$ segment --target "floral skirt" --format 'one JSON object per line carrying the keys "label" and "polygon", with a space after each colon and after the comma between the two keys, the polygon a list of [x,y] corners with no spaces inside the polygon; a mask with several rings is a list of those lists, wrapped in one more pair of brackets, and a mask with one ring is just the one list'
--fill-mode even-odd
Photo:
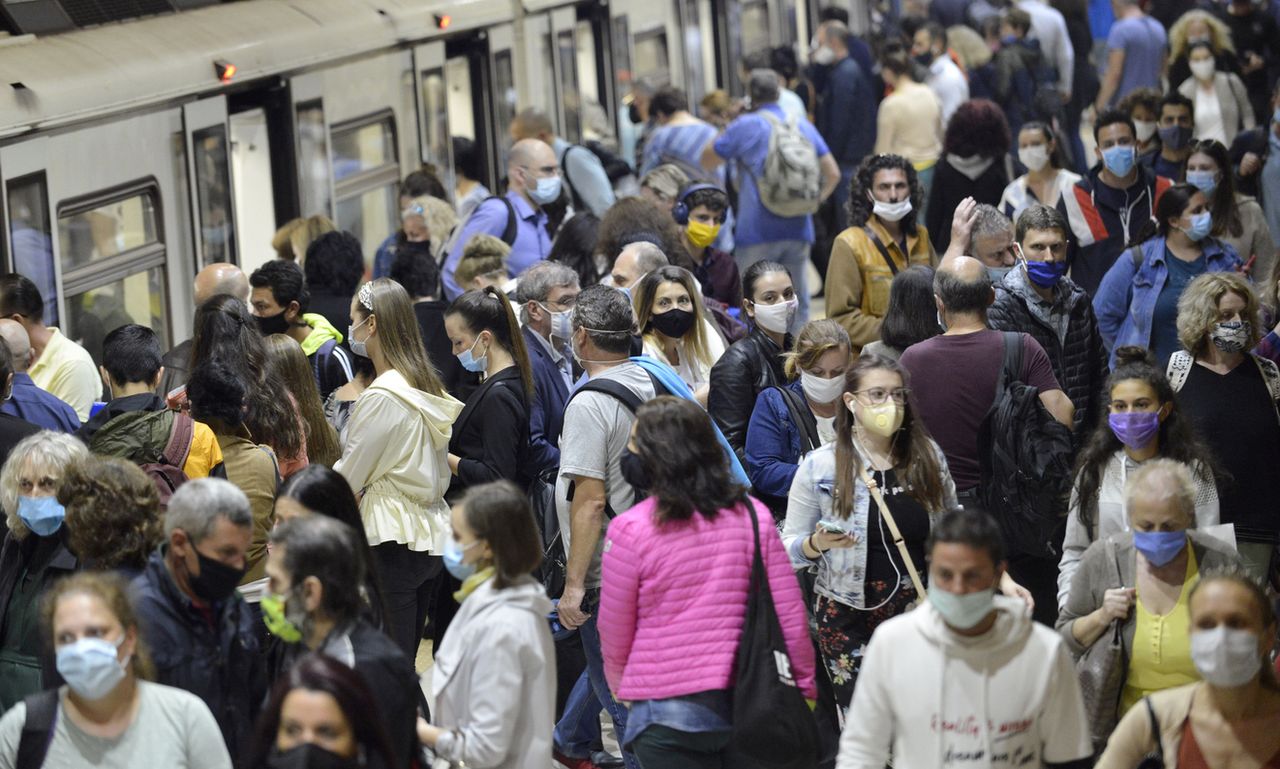
{"label": "floral skirt", "polygon": [[917,594],[909,578],[904,576],[899,584],[882,580],[865,582],[865,603],[875,609],[861,610],[822,595],[817,596],[816,609],[817,639],[823,665],[832,684],[843,728],[844,715],[850,704],[866,646],[876,628],[885,621],[906,611],[916,600]]}

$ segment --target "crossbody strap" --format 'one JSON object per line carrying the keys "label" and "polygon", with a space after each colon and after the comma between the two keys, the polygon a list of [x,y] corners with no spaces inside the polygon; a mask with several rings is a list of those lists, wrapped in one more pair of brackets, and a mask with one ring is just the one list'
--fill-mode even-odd
{"label": "crossbody strap", "polygon": [[926,591],[917,569],[911,557],[895,520],[890,511],[876,482],[867,471],[859,456],[857,459],[861,479],[868,488],[872,497],[878,506],[882,518],[888,526],[895,545],[907,568],[918,596],[922,601],[926,596]]}
{"label": "crossbody strap", "polygon": [[802,439],[802,443],[807,444],[807,448],[802,447],[802,455],[808,453],[822,445],[817,432],[816,418],[812,415],[800,396],[782,385],[774,388],[779,392],[790,415]]}
{"label": "crossbody strap", "polygon": [[890,269],[895,277],[899,271],[886,246],[875,231],[869,225],[864,225],[863,230],[868,237],[875,246]]}

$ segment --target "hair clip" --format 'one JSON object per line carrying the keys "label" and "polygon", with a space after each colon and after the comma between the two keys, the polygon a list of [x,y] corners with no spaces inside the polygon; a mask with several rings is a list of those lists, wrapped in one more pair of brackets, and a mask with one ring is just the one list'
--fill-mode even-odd
{"label": "hair clip", "polygon": [[371,286],[371,282],[366,282],[360,288],[358,292],[358,301],[365,309],[372,313],[374,311],[373,300],[373,291]]}

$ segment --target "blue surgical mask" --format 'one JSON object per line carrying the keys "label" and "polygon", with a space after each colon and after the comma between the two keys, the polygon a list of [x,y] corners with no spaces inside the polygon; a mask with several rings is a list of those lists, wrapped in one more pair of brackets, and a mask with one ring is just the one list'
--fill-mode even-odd
{"label": "blue surgical mask", "polygon": [[1050,288],[1056,285],[1067,272],[1067,265],[1064,261],[1047,262],[1026,260],[1025,265],[1028,278],[1033,284],[1042,288]]}
{"label": "blue surgical mask", "polygon": [[928,599],[947,625],[958,630],[967,630],[979,624],[994,609],[994,594],[990,589],[964,594],[952,593],[933,586],[928,591]]}
{"label": "blue surgical mask", "polygon": [[1196,187],[1202,191],[1205,196],[1212,196],[1217,186],[1217,173],[1213,171],[1192,171],[1188,170],[1186,174],[1186,182]]}
{"label": "blue surgical mask", "polygon": [[457,356],[460,364],[464,369],[470,372],[477,373],[484,372],[487,367],[487,353],[477,358],[472,354],[479,341],[479,337],[477,337],[471,348]]}
{"label": "blue surgical mask", "polygon": [[62,524],[65,516],[65,509],[54,496],[45,496],[37,497],[21,496],[18,503],[18,516],[31,532],[39,536],[49,536],[58,531]]}
{"label": "blue surgical mask", "polygon": [[993,285],[1001,283],[1006,275],[1012,270],[1014,266],[1008,266],[994,267],[988,266],[985,268],[990,280]]}
{"label": "blue surgical mask", "polygon": [[539,205],[547,205],[559,199],[561,188],[561,179],[558,175],[553,177],[540,178],[536,180],[536,186],[528,188],[526,191],[531,199]]}
{"label": "blue surgical mask", "polygon": [[354,326],[349,325],[347,338],[351,352],[357,356],[368,358],[367,344],[368,338],[362,341],[355,340],[355,330],[364,325],[373,316],[371,315],[364,320]]}
{"label": "blue surgical mask", "polygon": [[1161,567],[1166,565],[1176,558],[1186,545],[1187,537],[1185,531],[1164,532],[1154,531],[1148,532],[1134,531],[1134,546],[1153,566]]}
{"label": "blue surgical mask", "polygon": [[464,547],[456,539],[449,537],[446,541],[442,559],[447,571],[458,580],[465,580],[477,571],[477,566],[473,563],[464,563],[463,559],[467,550],[479,543],[478,539]]}
{"label": "blue surgical mask", "polygon": [[102,700],[126,675],[125,665],[118,659],[118,649],[123,640],[123,635],[120,640],[114,643],[101,638],[86,637],[56,649],[56,669],[74,692],[87,700],[93,701]]}
{"label": "blue surgical mask", "polygon": [[1134,167],[1135,159],[1135,147],[1128,145],[1117,145],[1104,150],[1102,154],[1105,167],[1118,177],[1126,177]]}
{"label": "blue surgical mask", "polygon": [[1189,228],[1183,230],[1188,238],[1195,242],[1199,242],[1209,235],[1212,229],[1212,220],[1210,212],[1206,211],[1190,216],[1191,224]]}

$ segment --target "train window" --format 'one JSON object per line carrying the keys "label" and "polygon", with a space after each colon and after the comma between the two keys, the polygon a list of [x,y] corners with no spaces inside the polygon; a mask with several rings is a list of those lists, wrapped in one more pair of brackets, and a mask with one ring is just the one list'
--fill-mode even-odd
{"label": "train window", "polygon": [[378,245],[399,227],[399,173],[393,117],[388,111],[333,128],[333,166],[335,170],[336,220],[339,229],[352,232],[364,246],[367,261],[370,265]]}
{"label": "train window", "polygon": [[636,33],[633,52],[634,64],[633,76],[647,78],[656,86],[668,85],[670,81],[669,59],[666,30],[660,28],[644,32]]}
{"label": "train window", "polygon": [[449,114],[446,96],[444,74],[441,68],[422,71],[422,95],[425,117],[423,144],[427,148],[428,156],[425,160],[435,164],[442,169],[449,169]]}
{"label": "train window", "polygon": [[702,25],[699,16],[699,0],[678,0],[678,8],[684,33],[684,41],[688,101],[692,106],[700,102],[705,92],[705,79]]}
{"label": "train window", "polygon": [[448,89],[447,110],[448,135],[466,138],[476,140],[474,103],[472,97],[472,88],[470,62],[464,55],[447,59],[445,76]]}
{"label": "train window", "polygon": [[46,179],[43,172],[11,180],[7,185],[8,203],[8,215],[12,245],[12,269],[34,281],[44,300],[44,322],[55,326],[58,322],[57,294],[52,243],[52,228],[49,214]]}
{"label": "train window", "polygon": [[[494,73],[495,95],[496,128],[501,138],[500,143],[505,142],[505,138],[516,113],[518,96],[514,80],[512,51],[504,50],[494,54]],[[505,173],[505,166],[501,171]]]}
{"label": "train window", "polygon": [[232,210],[226,125],[215,125],[193,133],[194,158],[203,260],[201,266],[219,262],[235,263],[235,233]]}
{"label": "train window", "polygon": [[557,54],[559,59],[561,98],[564,107],[565,123],[563,133],[564,138],[571,143],[581,142],[581,96],[578,89],[577,49],[575,43],[573,29],[557,32]]}
{"label": "train window", "polygon": [[770,42],[768,15],[768,5],[762,0],[757,0],[753,2],[744,2],[741,7],[741,47],[744,56],[769,48]]}
{"label": "train window", "polygon": [[62,330],[81,343],[97,363],[101,363],[102,344],[106,334],[127,323],[137,323],[154,329],[163,348],[171,345],[167,325],[166,258],[156,186],[150,182],[59,207],[58,234],[62,265],[62,281],[68,316]]}
{"label": "train window", "polygon": [[317,214],[329,216],[331,211],[329,164],[329,142],[326,128],[322,101],[318,99],[297,104],[296,117],[298,137],[298,157],[300,184],[301,216],[309,216]]}
{"label": "train window", "polygon": [[615,92],[619,99],[628,92],[630,81],[634,78],[631,69],[631,56],[629,22],[626,14],[613,18],[613,28],[609,48],[614,64],[614,70]]}

